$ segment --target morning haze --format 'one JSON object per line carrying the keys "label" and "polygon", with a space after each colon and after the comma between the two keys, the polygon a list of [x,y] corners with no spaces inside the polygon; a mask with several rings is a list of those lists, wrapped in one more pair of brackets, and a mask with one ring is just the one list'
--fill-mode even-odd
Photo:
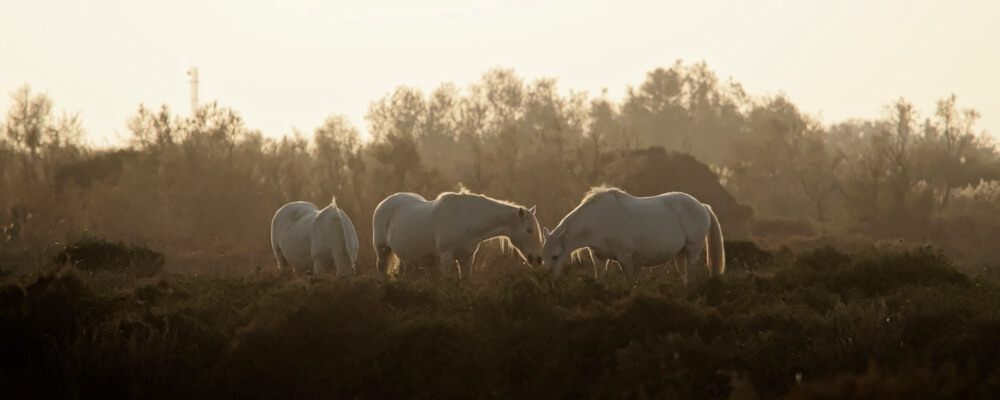
{"label": "morning haze", "polygon": [[[356,399],[599,398],[769,399],[774,398],[1000,398],[1000,310],[1000,179],[997,4],[986,2],[702,2],[399,2],[336,4],[321,1],[131,2],[5,2],[0,7],[0,122],[0,398],[352,398]],[[196,70],[198,99],[192,108],[188,72]]]}
{"label": "morning haze", "polygon": [[[401,2],[299,2],[265,1],[173,2],[161,5],[125,2],[6,2],[0,15],[1,88],[8,92],[25,83],[56,98],[59,108],[81,113],[91,138],[100,144],[126,134],[124,121],[140,102],[149,105],[166,104],[178,112],[187,112],[186,70],[197,65],[203,78],[201,99],[218,101],[243,112],[249,125],[272,137],[318,126],[329,113],[347,114],[351,122],[366,130],[363,118],[368,103],[401,84],[429,91],[444,81],[463,85],[493,66],[508,67],[529,78],[551,77],[559,79],[560,87],[597,95],[606,87],[609,98],[620,101],[628,85],[639,85],[646,71],[681,60],[706,61],[722,78],[733,77],[755,96],[783,92],[809,115],[820,115],[827,125],[851,118],[877,118],[883,105],[901,96],[926,110],[938,99],[954,92],[968,106],[985,111],[980,126],[993,133],[1000,131],[1000,120],[988,110],[999,110],[1000,60],[1000,33],[991,18],[1000,11],[996,2],[795,2],[773,1],[743,2],[483,2],[437,1],[418,5]],[[11,102],[5,95],[0,104],[5,109]]]}

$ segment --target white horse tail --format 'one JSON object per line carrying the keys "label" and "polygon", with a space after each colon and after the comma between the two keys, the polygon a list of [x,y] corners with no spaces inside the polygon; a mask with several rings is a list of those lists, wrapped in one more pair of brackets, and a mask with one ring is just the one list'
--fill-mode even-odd
{"label": "white horse tail", "polygon": [[707,251],[707,261],[712,276],[724,274],[725,268],[724,242],[721,227],[716,216],[708,204],[703,204],[710,216],[710,225],[708,234],[706,238]]}

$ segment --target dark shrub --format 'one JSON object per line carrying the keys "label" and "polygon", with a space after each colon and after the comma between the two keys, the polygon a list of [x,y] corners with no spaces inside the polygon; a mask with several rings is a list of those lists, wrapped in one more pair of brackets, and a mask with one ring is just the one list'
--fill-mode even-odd
{"label": "dark shrub", "polygon": [[826,271],[838,269],[846,266],[851,263],[851,258],[849,255],[842,253],[831,246],[827,245],[819,249],[803,253],[796,258],[796,266],[818,271]]}
{"label": "dark shrub", "polygon": [[922,248],[915,251],[907,251],[899,253],[881,254],[861,259],[855,262],[851,268],[837,272],[830,279],[829,285],[836,290],[850,287],[857,288],[867,295],[884,294],[904,286],[917,284],[931,286],[935,286],[943,284],[959,284],[968,282],[968,278],[957,271],[948,258],[939,252],[935,252],[926,248]]}
{"label": "dark shrub", "polygon": [[608,167],[610,182],[620,182],[622,189],[635,196],[652,196],[674,191],[688,193],[702,202],[711,206],[726,234],[732,236],[743,236],[746,232],[746,225],[753,215],[753,211],[749,206],[740,203],[720,182],[718,175],[707,165],[689,154],[671,151],[658,146],[632,151],[621,155],[621,159]]}
{"label": "dark shrub", "polygon": [[4,392],[29,393],[39,397],[67,397],[51,395],[66,388],[48,384],[53,381],[57,382],[67,378],[58,362],[49,357],[54,354],[64,354],[75,341],[80,333],[79,326],[93,323],[92,317],[100,308],[94,293],[75,277],[48,275],[38,278],[23,288],[16,284],[0,286],[0,368],[0,397],[13,398],[4,396]]}
{"label": "dark shrub", "polygon": [[924,365],[912,366],[897,370],[883,366],[872,364],[865,372],[856,374],[846,373],[831,377],[809,381],[791,389],[785,399],[926,399],[961,398],[993,398],[988,393],[997,391],[997,382],[995,377],[992,382],[972,380],[951,363],[936,367]]}
{"label": "dark shrub", "polygon": [[771,253],[758,247],[753,241],[745,240],[732,240],[726,239],[724,245],[727,270],[736,270],[755,271],[771,262],[774,257]]}
{"label": "dark shrub", "polygon": [[53,262],[58,265],[72,265],[81,270],[91,272],[103,271],[116,272],[125,272],[139,276],[151,276],[161,271],[164,264],[164,255],[147,247],[139,245],[128,245],[121,241],[113,242],[92,237],[87,237],[68,244],[53,257]]}
{"label": "dark shrub", "polygon": [[[803,254],[795,263],[774,261],[765,266],[775,274],[729,274],[688,285],[655,273],[634,284],[619,279],[595,280],[588,276],[555,277],[537,270],[506,270],[493,278],[461,282],[445,279],[395,280],[366,277],[296,277],[261,276],[251,279],[173,276],[139,280],[113,287],[91,284],[104,278],[69,270],[0,286],[0,398],[206,398],[323,398],[331,394],[351,398],[777,398],[788,394],[796,398],[911,398],[995,398],[1000,385],[1000,349],[994,335],[1000,327],[1000,289],[985,281],[971,281],[956,273],[948,260],[928,250],[844,254],[829,248]],[[871,363],[885,368],[864,371]]]}

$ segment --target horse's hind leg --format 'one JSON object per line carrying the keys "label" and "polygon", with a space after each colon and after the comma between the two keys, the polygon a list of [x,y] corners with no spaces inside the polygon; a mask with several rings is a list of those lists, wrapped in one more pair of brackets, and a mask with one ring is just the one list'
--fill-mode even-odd
{"label": "horse's hind leg", "polygon": [[277,262],[277,266],[279,273],[284,273],[288,270],[289,264],[287,260],[284,256],[282,251],[277,246],[273,246],[273,251]]}
{"label": "horse's hind leg", "polygon": [[686,250],[682,249],[674,258],[674,263],[684,285],[686,285],[688,281],[687,270],[687,258],[688,258]]}
{"label": "horse's hind leg", "polygon": [[700,258],[704,252],[705,246],[704,240],[700,241],[695,241],[692,243],[687,243],[681,251],[682,254],[686,254],[687,260],[696,266],[691,272],[689,278],[693,279],[695,282],[699,282],[711,274],[706,263],[706,269],[697,268],[699,264],[701,264]]}
{"label": "horse's hind leg", "polygon": [[439,268],[441,272],[445,276],[452,276],[456,271],[456,259],[453,251],[444,251],[440,256],[439,264]]}
{"label": "horse's hind leg", "polygon": [[313,265],[312,272],[317,275],[318,275],[324,272],[331,271],[336,272],[335,268],[335,264],[332,260],[318,259],[313,261]]}

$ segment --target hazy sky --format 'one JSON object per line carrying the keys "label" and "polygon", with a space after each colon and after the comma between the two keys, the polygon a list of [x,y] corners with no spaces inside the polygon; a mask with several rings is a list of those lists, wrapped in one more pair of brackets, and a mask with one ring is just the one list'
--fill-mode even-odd
{"label": "hazy sky", "polygon": [[[670,67],[678,58],[690,63],[704,60],[722,79],[733,77],[755,96],[783,91],[806,112],[829,123],[852,117],[879,117],[884,105],[903,95],[928,117],[938,98],[957,93],[960,107],[974,107],[984,114],[980,126],[996,136],[1000,131],[1000,1],[647,1],[347,1],[0,1],[0,89],[7,94],[25,83],[52,96],[57,108],[82,112],[85,128],[95,139],[127,136],[124,121],[143,103],[154,107],[165,103],[181,116],[189,114],[187,68],[200,68],[202,102],[216,100],[241,112],[250,127],[274,136],[289,133],[294,126],[309,134],[331,113],[344,114],[363,130],[366,105],[400,85],[416,86],[428,92],[446,80],[463,87],[493,66],[509,67],[525,78],[556,77],[562,89],[585,90],[595,95],[606,87],[610,98],[620,101],[627,85],[639,86],[647,72],[659,66]],[[1,96],[0,109],[8,109],[10,96]]]}

